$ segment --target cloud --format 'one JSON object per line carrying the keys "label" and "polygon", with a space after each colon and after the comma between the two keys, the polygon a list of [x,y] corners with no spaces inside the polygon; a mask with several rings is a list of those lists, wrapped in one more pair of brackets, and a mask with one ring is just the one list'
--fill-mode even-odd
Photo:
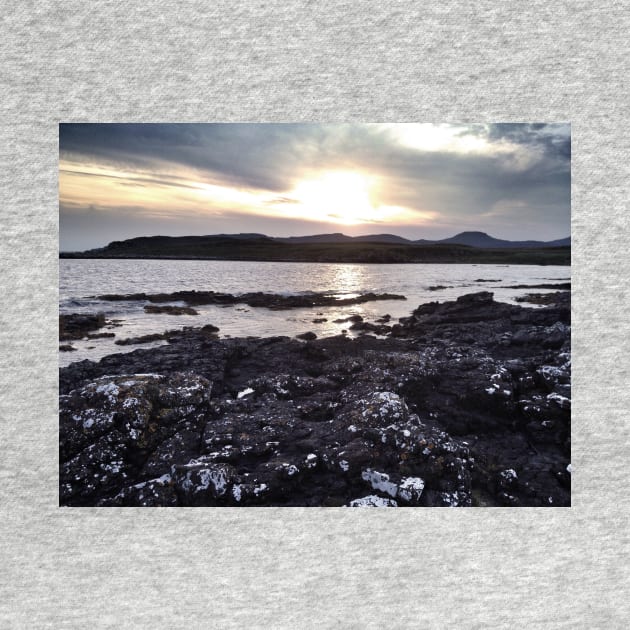
{"label": "cloud", "polygon": [[462,135],[470,134],[484,137],[493,142],[501,142],[519,146],[523,146],[533,149],[541,149],[547,157],[554,158],[561,164],[568,168],[571,155],[571,135],[570,124],[566,123],[495,123],[486,125],[473,125],[462,131]]}
{"label": "cloud", "polygon": [[61,124],[60,129],[60,154],[62,158],[75,159],[79,156],[100,160],[117,167],[167,171],[166,165],[178,165],[197,172],[198,176],[207,178],[213,183],[280,192],[286,191],[287,183],[299,176],[297,167],[306,164],[318,165],[326,156],[325,138],[326,134],[320,125],[242,124]]}
{"label": "cloud", "polygon": [[[63,169],[70,163],[76,177],[88,178],[100,170],[99,178],[117,178],[131,191],[134,187],[183,189],[234,190],[234,199],[260,198],[259,207],[251,211],[296,206],[301,200],[293,193],[303,181],[317,181],[323,172],[360,172],[371,180],[370,199],[376,206],[400,207],[417,216],[419,226],[427,227],[423,217],[432,216],[436,225],[489,230],[501,224],[503,232],[498,236],[520,238],[523,224],[529,226],[528,238],[556,238],[569,234],[571,133],[569,124],[515,123],[397,127],[392,125],[336,124],[60,124],[60,157]],[[415,143],[402,141],[406,132],[415,134]],[[143,210],[136,206],[134,220],[139,221]],[[172,213],[179,213],[173,193]],[[107,200],[94,200],[96,206],[106,204]],[[219,207],[208,198],[208,208]],[[431,132],[424,144],[421,134]]]}

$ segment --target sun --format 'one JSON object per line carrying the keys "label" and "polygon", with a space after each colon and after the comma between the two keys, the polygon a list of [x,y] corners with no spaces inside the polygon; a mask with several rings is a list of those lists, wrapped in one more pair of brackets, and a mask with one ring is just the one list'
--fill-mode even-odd
{"label": "sun", "polygon": [[354,172],[335,171],[326,173],[316,179],[303,181],[298,184],[293,194],[310,218],[322,219],[346,225],[355,225],[373,220],[375,209],[370,199],[370,190],[371,182],[369,177],[363,174]]}

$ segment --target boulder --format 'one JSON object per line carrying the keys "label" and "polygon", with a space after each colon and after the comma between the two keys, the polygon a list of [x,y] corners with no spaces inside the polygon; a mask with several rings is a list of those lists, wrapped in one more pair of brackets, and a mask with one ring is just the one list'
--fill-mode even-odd
{"label": "boulder", "polygon": [[99,500],[114,496],[132,481],[138,480],[147,461],[161,444],[184,429],[196,429],[199,439],[201,431],[201,423],[208,408],[211,385],[205,378],[190,374],[174,374],[167,376],[147,374],[102,377],[60,397],[60,503],[71,505],[96,504]]}
{"label": "boulder", "polygon": [[59,315],[59,340],[63,341],[80,339],[87,336],[88,332],[98,329],[106,325],[105,316],[101,313],[96,314],[67,314]]}

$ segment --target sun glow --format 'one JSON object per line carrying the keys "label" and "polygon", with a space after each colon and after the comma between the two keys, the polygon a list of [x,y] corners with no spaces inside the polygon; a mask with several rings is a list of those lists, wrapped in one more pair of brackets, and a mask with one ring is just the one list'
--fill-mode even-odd
{"label": "sun glow", "polygon": [[489,143],[487,139],[480,136],[462,133],[467,130],[467,126],[461,125],[445,125],[426,123],[401,123],[386,125],[402,144],[414,149],[431,152],[438,151],[460,153],[477,153],[482,154],[498,151],[497,147]]}
{"label": "sun glow", "polygon": [[369,174],[356,171],[321,171],[305,177],[292,188],[280,193],[256,189],[245,189],[201,180],[196,172],[168,164],[161,164],[153,171],[131,170],[96,164],[83,164],[60,160],[59,190],[60,202],[68,208],[89,208],[103,212],[119,212],[124,208],[126,212],[137,213],[149,217],[175,220],[184,217],[222,216],[230,213],[352,226],[379,224],[417,225],[432,220],[434,213],[421,209],[387,204],[388,187],[385,179]]}
{"label": "sun glow", "polygon": [[300,218],[335,223],[348,226],[402,220],[411,218],[411,211],[406,208],[381,204],[377,198],[378,185],[374,178],[362,173],[347,171],[332,171],[323,174],[315,179],[303,180],[289,194],[294,203],[284,210],[289,213],[299,213]]}
{"label": "sun glow", "polygon": [[370,183],[369,178],[361,174],[352,172],[331,172],[323,175],[319,179],[303,181],[294,190],[293,195],[308,214],[314,217],[331,220],[337,223],[351,225],[372,220],[374,209],[369,195]]}

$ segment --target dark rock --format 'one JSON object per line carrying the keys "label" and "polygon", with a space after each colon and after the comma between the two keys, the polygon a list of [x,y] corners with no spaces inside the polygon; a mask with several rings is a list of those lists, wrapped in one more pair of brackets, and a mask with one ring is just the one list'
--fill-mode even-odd
{"label": "dark rock", "polygon": [[75,351],[78,350],[71,345],[67,344],[66,344],[64,344],[59,346],[59,351],[64,352]]}
{"label": "dark rock", "polygon": [[201,329],[186,329],[170,336],[168,345],[105,357],[99,362],[80,361],[60,370],[60,500],[63,505],[101,505],[452,506],[485,505],[523,506],[570,505],[570,301],[536,309],[494,302],[488,292],[449,302],[424,304],[394,326],[388,338],[338,336],[303,342],[285,337],[265,339],[221,339]]}
{"label": "dark rock", "polygon": [[150,334],[137,337],[134,337],[116,340],[114,344],[123,346],[128,345],[133,345],[140,344],[149,343],[160,340],[163,340],[167,338],[167,333],[156,333],[154,334]]}
{"label": "dark rock", "polygon": [[80,339],[86,336],[88,332],[98,329],[106,325],[105,316],[101,313],[97,314],[69,314],[59,315],[59,340],[73,340]]}
{"label": "dark rock", "polygon": [[153,305],[146,305],[144,308],[145,312],[153,314],[187,315],[198,315],[198,311],[197,311],[191,307],[186,306],[186,307],[170,305],[159,306]]}
{"label": "dark rock", "polygon": [[117,506],[124,507],[129,506],[152,507],[167,507],[180,505],[171,475],[166,473],[160,477],[122,488],[115,496],[103,498],[97,502],[98,507],[109,506]]}
{"label": "dark rock", "polygon": [[[326,306],[345,306],[365,303],[369,301],[384,300],[406,300],[405,296],[393,294],[382,294],[368,293],[349,298],[339,298],[328,293],[313,293],[306,295],[291,295],[269,294],[260,292],[243,294],[238,296],[210,291],[196,291],[181,291],[168,294],[147,294],[143,293],[129,294],[107,294],[98,296],[100,300],[115,301],[148,301],[154,303],[160,303],[178,301],[184,301],[190,306],[209,304],[227,305],[243,303],[253,307],[262,307],[274,310],[281,310],[295,308],[306,308]],[[181,308],[179,307],[162,307],[166,308]]]}
{"label": "dark rock", "polygon": [[116,340],[116,345],[135,345],[154,342],[161,340],[173,341],[178,338],[185,338],[187,334],[201,335],[205,338],[210,339],[214,339],[218,336],[215,334],[219,331],[218,327],[208,324],[200,328],[194,327],[185,327],[181,330],[169,330],[162,333],[154,333],[137,337]]}
{"label": "dark rock", "polygon": [[464,295],[457,298],[456,302],[459,304],[472,305],[488,305],[493,303],[493,293],[484,291],[476,293]]}
{"label": "dark rock", "polygon": [[311,331],[296,335],[297,338],[310,341],[311,340],[317,339],[317,335]]}
{"label": "dark rock", "polygon": [[109,338],[111,338],[115,337],[115,333],[107,333],[103,332],[105,333],[87,334],[87,338],[90,339]]}
{"label": "dark rock", "polygon": [[571,287],[571,282],[565,283],[553,283],[531,284],[527,285],[527,284],[506,286],[502,288],[517,289],[555,289],[559,291],[570,291]]}
{"label": "dark rock", "polygon": [[363,317],[359,315],[352,315],[345,318],[341,318],[334,320],[333,319],[333,323],[344,323],[351,322],[356,323],[361,322],[363,321]]}
{"label": "dark rock", "polygon": [[[211,385],[206,379],[192,374],[173,374],[168,377],[156,375],[114,376],[103,377],[60,397],[60,503],[68,505],[92,505],[117,495],[127,487],[143,482],[141,471],[154,450],[182,430],[196,428],[199,441],[204,413],[208,408]],[[170,452],[168,462],[176,453]]]}
{"label": "dark rock", "polygon": [[374,324],[364,321],[360,321],[355,323],[350,326],[350,330],[357,331],[364,333],[369,332],[374,333],[380,335],[386,335],[391,331],[392,327],[384,324]]}
{"label": "dark rock", "polygon": [[515,298],[517,302],[526,302],[541,305],[550,305],[557,304],[564,298],[565,292],[560,292],[543,294],[539,293],[531,293],[521,296]]}

